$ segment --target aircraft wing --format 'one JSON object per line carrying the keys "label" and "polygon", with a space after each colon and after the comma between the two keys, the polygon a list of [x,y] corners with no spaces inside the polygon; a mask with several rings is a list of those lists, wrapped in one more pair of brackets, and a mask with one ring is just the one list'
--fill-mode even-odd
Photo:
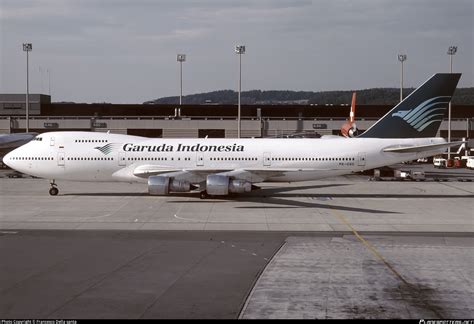
{"label": "aircraft wing", "polygon": [[157,175],[181,171],[180,169],[172,168],[168,166],[152,165],[143,165],[136,167],[133,171],[133,175],[139,177],[146,178],[152,175]]}
{"label": "aircraft wing", "polygon": [[171,177],[178,180],[186,180],[192,183],[199,183],[206,180],[207,174],[215,174],[223,172],[230,171],[229,169],[207,169],[203,168],[187,169],[173,169],[168,166],[152,165],[141,165],[143,166],[136,167],[133,171],[133,175],[139,177],[144,178],[148,178],[149,176],[160,175]]}
{"label": "aircraft wing", "polygon": [[285,175],[286,173],[297,172],[309,172],[318,171],[318,169],[308,168],[244,168],[240,169],[236,169],[228,172],[221,172],[216,174],[228,176],[233,179],[245,180],[254,183],[258,182],[262,182],[270,178]]}
{"label": "aircraft wing", "polygon": [[[152,165],[143,165],[133,169],[133,175],[143,178],[147,178],[153,175],[161,175],[173,178],[179,180],[186,180],[192,183],[199,183],[206,180],[207,175],[212,174],[224,175],[234,179],[245,180],[254,183],[264,181],[269,178],[283,175],[290,172],[310,172],[317,171],[320,169],[306,168],[244,168],[231,170],[227,169],[207,169],[203,168],[183,169],[173,169],[168,166]],[[325,169],[326,172],[331,170]]]}
{"label": "aircraft wing", "polygon": [[458,141],[460,142],[455,142],[436,144],[423,145],[415,146],[400,146],[388,147],[382,150],[385,152],[396,153],[406,153],[421,152],[430,151],[443,148],[446,148],[463,144],[466,141]]}

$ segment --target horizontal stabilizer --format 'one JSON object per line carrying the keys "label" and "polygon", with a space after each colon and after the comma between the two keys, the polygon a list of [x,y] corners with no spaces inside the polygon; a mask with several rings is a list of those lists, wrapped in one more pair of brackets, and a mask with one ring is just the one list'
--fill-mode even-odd
{"label": "horizontal stabilizer", "polygon": [[458,141],[460,142],[455,142],[436,144],[423,145],[415,146],[402,146],[390,147],[383,149],[384,152],[397,153],[406,153],[421,152],[430,151],[442,148],[446,148],[463,144],[466,141]]}

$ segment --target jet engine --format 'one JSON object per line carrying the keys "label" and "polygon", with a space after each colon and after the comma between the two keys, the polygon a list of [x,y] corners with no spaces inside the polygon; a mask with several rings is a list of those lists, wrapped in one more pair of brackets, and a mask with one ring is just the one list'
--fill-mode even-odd
{"label": "jet engine", "polygon": [[150,176],[148,179],[148,190],[150,195],[167,195],[171,192],[188,192],[197,188],[190,183],[190,182],[182,180],[177,180],[170,177],[162,176]]}
{"label": "jet engine", "polygon": [[251,182],[244,180],[235,180],[231,179],[227,176],[221,175],[207,175],[206,188],[207,194],[216,196],[221,195],[227,195],[230,193],[240,193],[249,192],[252,190],[252,186]]}

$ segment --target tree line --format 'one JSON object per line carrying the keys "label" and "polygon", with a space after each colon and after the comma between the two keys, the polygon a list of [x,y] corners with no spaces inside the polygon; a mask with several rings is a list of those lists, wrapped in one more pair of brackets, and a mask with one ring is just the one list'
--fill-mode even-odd
{"label": "tree line", "polygon": [[[353,90],[343,91],[322,91],[318,92],[308,91],[274,90],[264,91],[260,90],[241,91],[241,104],[319,104],[317,105],[331,104],[337,105],[344,104],[350,104],[352,96]],[[357,104],[389,105],[393,105],[399,102],[400,94],[399,88],[370,88],[372,89],[356,90],[357,96]],[[237,104],[238,98],[238,93],[233,90],[219,90],[210,92],[194,94],[183,96],[182,100],[183,104]],[[453,104],[462,105],[474,105],[474,87],[469,88],[460,88],[456,89],[453,99]],[[175,104],[179,103],[179,96],[170,96],[144,102],[146,104]],[[412,92],[415,88],[407,88],[402,91],[405,97]]]}

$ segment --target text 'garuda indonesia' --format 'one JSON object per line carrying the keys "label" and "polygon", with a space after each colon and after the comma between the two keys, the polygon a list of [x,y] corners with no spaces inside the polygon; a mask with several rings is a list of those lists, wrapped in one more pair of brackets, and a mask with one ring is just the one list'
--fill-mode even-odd
{"label": "text 'garuda indonesia'", "polygon": [[236,143],[229,145],[205,145],[198,143],[194,145],[188,145],[178,144],[176,148],[172,145],[163,144],[159,145],[141,145],[130,143],[128,143],[123,145],[123,150],[127,152],[244,152],[244,145],[237,145]]}

